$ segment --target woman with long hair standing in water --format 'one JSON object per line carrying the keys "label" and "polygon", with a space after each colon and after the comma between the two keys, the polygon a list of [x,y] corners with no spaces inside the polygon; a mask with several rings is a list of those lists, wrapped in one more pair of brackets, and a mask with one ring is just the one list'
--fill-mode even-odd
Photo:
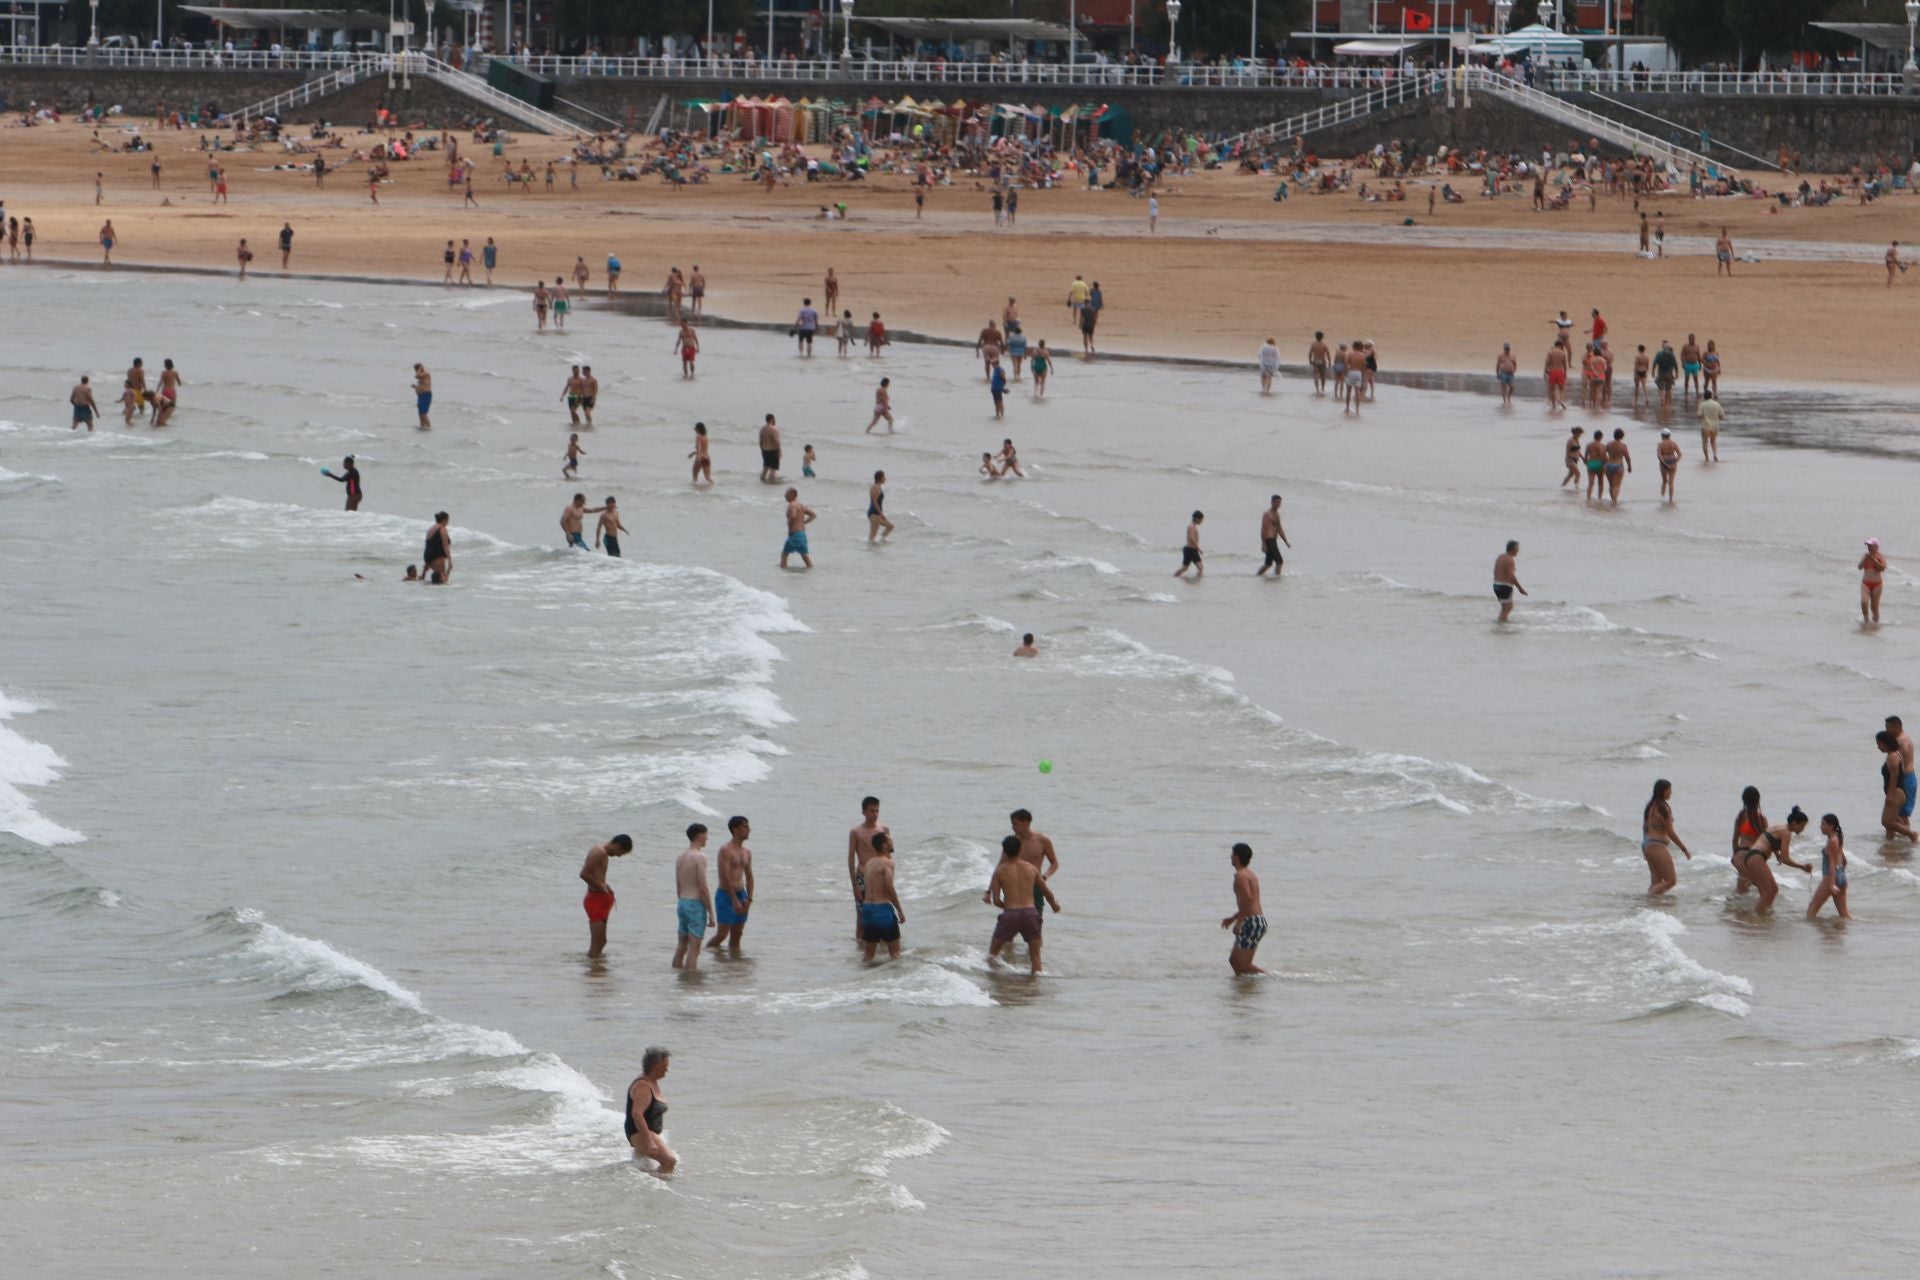
{"label": "woman with long hair standing in water", "polygon": [[1643,811],[1643,835],[1641,850],[1649,868],[1651,879],[1649,895],[1659,896],[1674,888],[1677,883],[1676,868],[1671,856],[1671,847],[1678,847],[1689,860],[1692,854],[1675,830],[1671,805],[1672,783],[1668,780],[1659,778],[1654,784],[1651,798]]}
{"label": "woman with long hair standing in water", "polygon": [[1760,793],[1756,787],[1748,786],[1742,792],[1742,809],[1734,824],[1731,861],[1738,877],[1735,893],[1740,896],[1751,885],[1759,891],[1758,909],[1763,912],[1770,910],[1779,888],[1770,868],[1769,849],[1765,841],[1768,825],[1760,807]]}
{"label": "woman with long hair standing in water", "polygon": [[1832,900],[1841,919],[1852,919],[1847,904],[1847,856],[1844,849],[1844,838],[1840,823],[1835,814],[1827,813],[1821,820],[1821,831],[1827,840],[1821,855],[1821,879],[1814,892],[1807,910],[1807,918],[1814,919],[1828,901]]}

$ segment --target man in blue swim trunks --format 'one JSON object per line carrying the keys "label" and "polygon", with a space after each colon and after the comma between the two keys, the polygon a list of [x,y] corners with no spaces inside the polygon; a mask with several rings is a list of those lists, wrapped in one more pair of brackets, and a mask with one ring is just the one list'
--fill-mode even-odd
{"label": "man in blue swim trunks", "polygon": [[864,886],[863,871],[866,860],[871,856],[871,840],[876,832],[890,834],[890,828],[879,820],[880,800],[870,795],[862,799],[862,821],[850,829],[847,862],[851,888],[856,910],[855,943],[862,941],[862,922],[860,908],[864,900]]}
{"label": "man in blue swim trunks", "polygon": [[1890,762],[1898,775],[1899,783],[1905,794],[1900,813],[1902,817],[1912,818],[1916,807],[1916,800],[1920,798],[1920,777],[1916,777],[1915,745],[1911,737],[1905,734],[1900,716],[1888,716],[1885,721],[1886,730],[1893,739],[1897,748]]}
{"label": "man in blue swim trunks", "polygon": [[563,508],[560,523],[567,547],[588,550],[583,534],[583,518],[585,514],[596,514],[605,509],[587,507],[584,494],[576,493],[569,505]]}
{"label": "man in blue swim trunks", "polygon": [[901,926],[906,918],[900,905],[894,877],[893,846],[889,835],[882,831],[871,838],[871,854],[863,868],[864,896],[860,909],[864,960],[871,962],[875,959],[877,948],[882,942],[886,945],[889,959],[897,959],[900,954]]}
{"label": "man in blue swim trunks", "polygon": [[675,871],[677,895],[677,943],[672,966],[677,969],[697,969],[704,931],[714,923],[713,904],[707,878],[707,860],[704,850],[708,833],[705,824],[693,823],[686,830],[689,847],[676,861]]}
{"label": "man in blue swim trunks", "polygon": [[422,363],[416,363],[413,367],[415,375],[413,389],[415,394],[420,429],[431,429],[429,412],[433,396],[431,375]]}
{"label": "man in blue swim trunks", "polygon": [[797,488],[789,487],[785,492],[787,536],[780,558],[779,567],[787,570],[789,557],[796,554],[800,556],[805,567],[810,570],[813,566],[810,559],[807,526],[818,517],[813,510],[799,501]]}
{"label": "man in blue swim trunks", "polygon": [[749,820],[743,816],[734,816],[728,820],[729,840],[719,851],[717,869],[719,887],[714,899],[714,908],[718,926],[714,939],[707,945],[718,952],[724,944],[733,955],[739,955],[741,938],[754,894],[752,854],[745,842],[751,831]]}

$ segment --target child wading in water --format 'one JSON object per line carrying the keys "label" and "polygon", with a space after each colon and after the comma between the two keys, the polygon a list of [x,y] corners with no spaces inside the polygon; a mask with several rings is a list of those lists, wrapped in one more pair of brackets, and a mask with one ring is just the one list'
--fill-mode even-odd
{"label": "child wading in water", "polygon": [[1830,813],[1822,817],[1820,828],[1827,841],[1821,854],[1821,879],[1816,887],[1807,910],[1807,918],[1815,918],[1830,898],[1833,902],[1841,919],[1852,919],[1847,904],[1847,856],[1844,849],[1842,828],[1836,816]]}

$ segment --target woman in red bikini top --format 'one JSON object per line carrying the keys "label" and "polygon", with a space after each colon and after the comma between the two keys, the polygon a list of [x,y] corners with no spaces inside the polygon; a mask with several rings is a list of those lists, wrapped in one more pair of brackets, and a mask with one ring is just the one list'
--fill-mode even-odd
{"label": "woman in red bikini top", "polygon": [[1759,911],[1769,911],[1780,890],[1770,868],[1771,849],[1766,842],[1768,823],[1760,808],[1760,793],[1756,787],[1748,786],[1742,792],[1743,807],[1736,819],[1733,835],[1731,861],[1737,874],[1736,896],[1744,894],[1750,885],[1759,891]]}

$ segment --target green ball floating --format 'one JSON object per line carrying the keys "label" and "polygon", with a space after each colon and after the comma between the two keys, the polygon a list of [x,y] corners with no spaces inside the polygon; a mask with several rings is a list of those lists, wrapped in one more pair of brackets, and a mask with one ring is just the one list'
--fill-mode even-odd
{"label": "green ball floating", "polygon": [[1043,774],[1050,774],[1053,767],[1051,761],[1047,760],[1041,760],[1038,765],[1039,772]]}

